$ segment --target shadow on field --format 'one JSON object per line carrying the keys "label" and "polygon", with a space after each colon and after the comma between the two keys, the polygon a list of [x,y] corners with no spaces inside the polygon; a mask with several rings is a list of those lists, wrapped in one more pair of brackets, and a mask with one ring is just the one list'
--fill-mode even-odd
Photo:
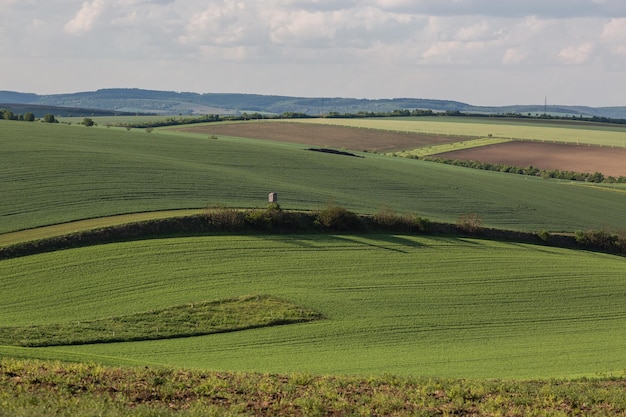
{"label": "shadow on field", "polygon": [[[318,235],[289,236],[277,235],[269,237],[270,239],[305,249],[315,249],[326,243],[331,243],[339,241],[344,241],[353,244],[355,243],[376,248],[402,253],[409,253],[395,246],[422,247],[425,245],[405,237],[395,235],[377,234],[368,234],[367,236],[337,235],[318,234]],[[380,244],[373,243],[378,240]],[[366,237],[367,241],[362,240]]]}
{"label": "shadow on field", "polygon": [[[339,236],[335,235],[334,238],[338,240],[342,240],[367,246],[399,253],[409,253],[408,251],[400,249],[396,247],[391,247],[388,245],[412,247],[414,248],[419,247],[423,247],[424,245],[407,238],[394,235],[368,235],[367,237],[368,241],[364,241],[350,236]],[[373,243],[373,241],[382,242],[379,244]]]}
{"label": "shadow on field", "polygon": [[306,249],[315,249],[324,244],[325,242],[333,240],[333,236],[322,234],[312,234],[310,235],[267,235],[267,239],[287,244]]}

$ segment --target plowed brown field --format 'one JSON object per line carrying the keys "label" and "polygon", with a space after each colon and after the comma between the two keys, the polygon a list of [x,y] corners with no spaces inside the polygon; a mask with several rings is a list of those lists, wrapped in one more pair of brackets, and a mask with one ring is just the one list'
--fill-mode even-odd
{"label": "plowed brown field", "polygon": [[509,165],[519,167],[526,167],[531,165],[541,169],[550,170],[557,169],[563,171],[583,172],[588,173],[600,172],[606,176],[626,176],[626,149],[592,146],[545,143],[518,141],[443,153],[435,156],[451,159],[471,160]]}
{"label": "plowed brown field", "polygon": [[267,122],[250,121],[241,123],[206,125],[182,128],[177,130],[195,133],[249,138],[296,143],[325,147],[331,147],[361,151],[391,152],[467,140],[467,137],[428,135],[413,133],[335,126],[281,122]]}

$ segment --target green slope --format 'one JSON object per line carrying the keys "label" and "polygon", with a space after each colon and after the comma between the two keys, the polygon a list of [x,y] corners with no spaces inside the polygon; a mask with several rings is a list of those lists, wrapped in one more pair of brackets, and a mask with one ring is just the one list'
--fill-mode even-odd
{"label": "green slope", "polygon": [[540,378],[622,373],[626,366],[624,351],[626,347],[626,264],[622,258],[595,253],[471,239],[435,238],[389,235],[343,236],[312,235],[308,236],[282,236],[216,237],[180,238],[114,244],[61,251],[0,262],[0,286],[4,297],[0,309],[0,323],[22,326],[100,319],[205,300],[230,298],[253,293],[269,294],[324,314],[326,321],[175,340],[29,349],[0,348],[1,355],[52,357],[112,363],[153,364],[223,370],[277,372],[310,372],[318,374],[403,374],[485,378]]}
{"label": "green slope", "polygon": [[386,205],[401,213],[411,212],[435,220],[454,222],[464,213],[478,213],[485,225],[512,229],[562,231],[606,227],[616,230],[626,228],[623,209],[626,205],[626,188],[612,187],[586,188],[569,183],[461,168],[425,162],[367,154],[364,159],[306,151],[304,146],[231,138],[210,139],[202,136],[174,135],[157,130],[151,133],[110,129],[0,121],[0,173],[3,197],[0,201],[0,233],[89,218],[136,212],[205,207],[217,204],[238,207],[261,207],[266,204],[268,191],[278,192],[280,205],[288,209],[319,209],[330,199],[355,212],[373,213]]}

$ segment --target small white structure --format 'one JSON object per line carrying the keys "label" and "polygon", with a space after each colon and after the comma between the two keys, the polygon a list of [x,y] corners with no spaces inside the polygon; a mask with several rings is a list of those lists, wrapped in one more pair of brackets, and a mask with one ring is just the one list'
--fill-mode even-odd
{"label": "small white structure", "polygon": [[268,196],[268,202],[271,203],[277,203],[278,201],[278,197],[276,192],[270,192]]}

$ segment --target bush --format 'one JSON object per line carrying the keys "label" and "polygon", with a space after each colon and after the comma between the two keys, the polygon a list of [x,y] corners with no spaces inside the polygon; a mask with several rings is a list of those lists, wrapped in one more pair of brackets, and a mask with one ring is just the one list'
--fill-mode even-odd
{"label": "bush", "polygon": [[345,231],[359,229],[362,225],[360,220],[356,214],[338,205],[332,201],[330,201],[325,208],[318,213],[317,218],[317,222],[324,227],[331,230],[340,231]]}
{"label": "bush", "polygon": [[404,231],[424,231],[428,229],[430,223],[428,219],[425,219],[415,215],[397,215],[391,208],[384,206],[372,218],[372,224],[376,227],[389,230]]}
{"label": "bush", "polygon": [[424,232],[429,230],[431,224],[429,219],[420,217],[421,216],[415,216],[413,219],[414,224],[418,231],[420,231]]}
{"label": "bush", "polygon": [[53,114],[45,114],[44,117],[43,121],[46,123],[58,123],[58,122]]}
{"label": "bush", "polygon": [[473,213],[467,214],[462,214],[457,222],[457,227],[462,231],[471,234],[475,234],[479,232],[482,227],[482,221],[481,217],[477,214]]}
{"label": "bush", "polygon": [[208,207],[205,213],[205,217],[211,229],[219,231],[238,231],[243,229],[246,218],[244,212],[236,209],[217,206],[219,207]]}
{"label": "bush", "polygon": [[246,222],[251,225],[262,230],[269,230],[282,225],[284,219],[283,213],[280,207],[277,203],[271,203],[264,209],[259,209],[248,211],[245,215]]}
{"label": "bush", "polygon": [[403,218],[397,215],[394,210],[386,206],[384,206],[373,216],[372,220],[375,225],[387,228],[396,228],[404,225]]}
{"label": "bush", "polygon": [[605,230],[591,230],[584,232],[579,230],[575,232],[575,238],[576,242],[586,247],[593,249],[599,249],[611,253],[626,255],[626,236],[622,233],[612,233]]}
{"label": "bush", "polygon": [[550,237],[551,237],[550,233],[545,230],[543,230],[539,232],[538,231],[537,235],[541,240],[545,242],[549,241]]}

